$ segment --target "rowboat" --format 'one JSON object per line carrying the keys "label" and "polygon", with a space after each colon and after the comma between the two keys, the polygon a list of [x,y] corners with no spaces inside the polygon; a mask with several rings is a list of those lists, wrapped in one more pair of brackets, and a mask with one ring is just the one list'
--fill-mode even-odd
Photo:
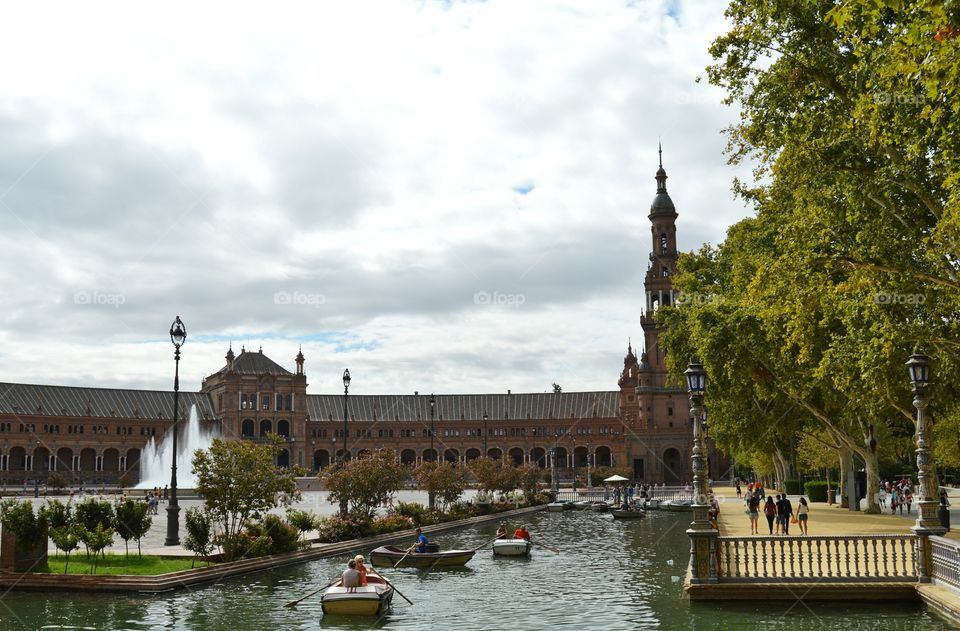
{"label": "rowboat", "polygon": [[645,517],[645,512],[641,509],[612,509],[610,511],[614,518],[619,519],[628,519]]}
{"label": "rowboat", "polygon": [[611,506],[607,503],[602,501],[596,501],[591,504],[590,509],[597,512],[605,512],[609,510]]}
{"label": "rowboat", "polygon": [[367,574],[367,585],[359,587],[342,587],[342,578],[325,590],[321,598],[322,610],[324,614],[335,615],[345,615],[378,616],[387,611],[391,605],[395,589],[380,576],[372,572]]}
{"label": "rowboat", "polygon": [[493,552],[495,555],[508,556],[524,556],[529,555],[532,547],[532,543],[524,539],[498,539],[493,542]]}
{"label": "rowboat", "polygon": [[661,510],[687,512],[692,511],[692,500],[685,499],[675,500],[660,501],[659,507]]}
{"label": "rowboat", "polygon": [[660,500],[656,499],[649,499],[649,498],[644,501],[643,506],[644,510],[656,510],[660,508]]}
{"label": "rowboat", "polygon": [[570,510],[569,502],[563,501],[556,502],[548,503],[547,508],[549,512],[561,512],[565,510]]}
{"label": "rowboat", "polygon": [[587,500],[581,500],[572,503],[571,505],[574,510],[587,510],[591,508],[594,502]]}
{"label": "rowboat", "polygon": [[382,546],[370,552],[370,558],[372,565],[377,566],[426,568],[462,566],[467,563],[475,554],[475,550],[452,550],[420,553],[392,546]]}

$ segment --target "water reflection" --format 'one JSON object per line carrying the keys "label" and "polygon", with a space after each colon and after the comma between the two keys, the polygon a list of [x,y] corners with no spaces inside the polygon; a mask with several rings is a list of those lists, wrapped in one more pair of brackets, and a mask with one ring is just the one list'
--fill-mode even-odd
{"label": "water reflection", "polygon": [[[665,512],[637,520],[613,520],[610,515],[587,512],[537,513],[521,518],[531,529],[535,546],[530,558],[494,557],[489,546],[480,549],[467,567],[429,570],[380,568],[413,603],[412,607],[396,595],[392,611],[378,619],[323,616],[318,594],[290,609],[283,604],[304,596],[337,575],[355,553],[369,555],[370,549],[351,550],[350,554],[177,592],[149,595],[86,595],[7,593],[0,598],[0,629],[182,629],[244,631],[315,629],[455,629],[462,631],[569,628],[636,629],[777,629],[807,631],[824,628],[926,630],[951,628],[918,605],[902,603],[814,604],[767,602],[721,604],[692,603],[682,598],[682,580],[689,558],[689,544],[684,532],[690,516]],[[496,522],[457,532],[442,533],[434,537],[444,548],[474,548],[493,539]],[[561,549],[558,555],[542,546]]]}

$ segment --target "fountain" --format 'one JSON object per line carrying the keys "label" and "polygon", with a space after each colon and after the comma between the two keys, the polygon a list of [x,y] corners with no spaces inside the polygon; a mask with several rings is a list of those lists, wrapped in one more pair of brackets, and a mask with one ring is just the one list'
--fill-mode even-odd
{"label": "fountain", "polygon": [[[196,488],[197,481],[192,468],[193,453],[197,450],[208,450],[217,436],[216,432],[204,430],[200,426],[197,408],[194,404],[191,408],[185,431],[181,430],[178,447],[177,466],[178,489],[189,488]],[[152,436],[143,450],[140,463],[140,482],[136,488],[144,489],[161,488],[170,484],[172,457],[172,436],[168,442],[165,435],[159,446]]]}

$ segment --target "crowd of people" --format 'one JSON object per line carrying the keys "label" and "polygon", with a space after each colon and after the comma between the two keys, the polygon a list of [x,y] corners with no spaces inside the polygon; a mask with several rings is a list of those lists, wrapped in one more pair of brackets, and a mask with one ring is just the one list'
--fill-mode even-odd
{"label": "crowd of people", "polygon": [[904,507],[906,507],[906,513],[911,514],[913,499],[913,491],[911,481],[905,477],[898,482],[885,481],[881,482],[877,497],[881,509],[886,509],[888,499],[890,504],[891,513],[896,514],[898,510],[900,514],[904,514]]}
{"label": "crowd of people", "polygon": [[737,480],[737,497],[743,497],[745,504],[745,511],[749,518],[752,535],[759,535],[759,516],[762,511],[767,523],[769,535],[789,535],[791,523],[799,527],[799,534],[809,535],[808,526],[810,508],[806,498],[800,496],[796,510],[786,494],[777,494],[775,498],[771,496],[766,496],[764,488],[759,482],[749,483],[745,494],[741,494],[741,486]]}

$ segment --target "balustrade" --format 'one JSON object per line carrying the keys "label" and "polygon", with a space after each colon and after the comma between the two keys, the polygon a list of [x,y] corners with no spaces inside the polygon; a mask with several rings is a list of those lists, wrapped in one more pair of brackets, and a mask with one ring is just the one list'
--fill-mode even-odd
{"label": "balustrade", "polygon": [[[760,582],[767,581],[788,582],[877,582],[881,581],[910,582],[917,580],[918,570],[916,562],[916,535],[881,534],[876,535],[818,536],[751,536],[747,537],[721,536],[716,538],[717,566],[720,570],[719,582]],[[935,542],[934,553],[935,576],[960,590],[960,547],[944,539],[947,544]]]}
{"label": "balustrade", "polygon": [[932,577],[935,583],[943,584],[956,590],[960,591],[960,543],[938,536],[930,536],[932,564]]}

